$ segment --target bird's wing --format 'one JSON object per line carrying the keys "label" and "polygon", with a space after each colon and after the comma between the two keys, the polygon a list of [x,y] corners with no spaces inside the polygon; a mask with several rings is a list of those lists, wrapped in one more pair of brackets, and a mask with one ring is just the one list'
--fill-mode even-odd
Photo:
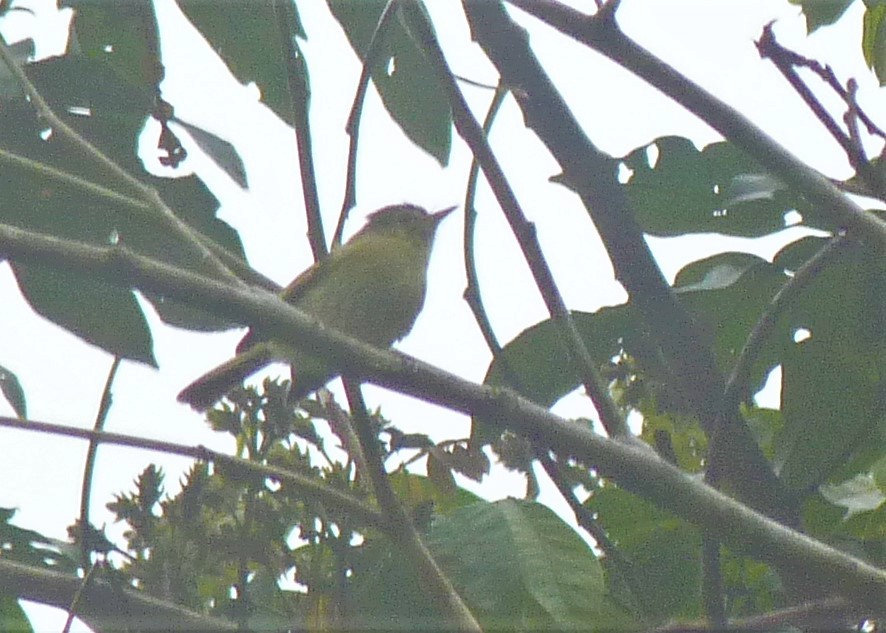
{"label": "bird's wing", "polygon": [[324,276],[322,270],[323,266],[315,263],[301,273],[279,293],[280,298],[289,303],[295,304],[306,291],[317,284],[318,280]]}
{"label": "bird's wing", "polygon": [[[321,279],[328,275],[331,269],[337,267],[337,259],[328,258],[320,264],[315,263],[301,273],[279,293],[280,298],[288,303],[296,305],[304,294],[317,285]],[[257,335],[254,327],[241,340],[237,347],[237,353],[244,351],[263,338],[260,333]],[[342,249],[347,248],[347,244],[339,248]]]}

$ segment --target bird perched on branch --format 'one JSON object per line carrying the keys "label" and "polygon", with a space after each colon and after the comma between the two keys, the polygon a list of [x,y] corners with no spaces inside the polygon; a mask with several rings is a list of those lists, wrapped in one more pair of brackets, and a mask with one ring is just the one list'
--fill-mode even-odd
{"label": "bird perched on branch", "polygon": [[[279,296],[287,302],[320,320],[324,325],[379,347],[388,347],[410,331],[424,303],[428,265],[434,237],[439,224],[455,207],[432,213],[410,203],[382,208],[370,215],[367,224],[345,244],[298,276]],[[309,345],[295,345],[272,340],[255,327],[239,343],[236,356],[197,379],[178,394],[178,400],[200,411],[208,409],[249,376],[271,362],[282,361],[292,365],[294,379],[290,398],[299,399],[322,386],[338,374],[324,357],[322,350],[308,349]]]}

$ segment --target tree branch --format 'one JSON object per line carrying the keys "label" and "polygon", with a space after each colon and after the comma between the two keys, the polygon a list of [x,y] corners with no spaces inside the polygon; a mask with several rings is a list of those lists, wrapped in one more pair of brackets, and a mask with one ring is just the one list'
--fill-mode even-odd
{"label": "tree branch", "polygon": [[408,512],[392,488],[379,446],[378,436],[372,426],[358,382],[347,379],[344,384],[355,424],[355,428],[376,499],[386,520],[386,532],[398,548],[402,549],[417,572],[424,591],[432,600],[450,626],[460,631],[482,632],[479,624],[449,579],[433,557],[414,525]]}
{"label": "tree branch", "polygon": [[281,47],[283,51],[293,117],[293,126],[296,137],[302,190],[308,229],[308,235],[314,259],[318,261],[324,257],[327,250],[315,174],[309,111],[311,95],[309,74],[303,53],[294,41],[296,20],[295,7],[291,0],[283,0],[273,2],[273,9],[280,36]]}
{"label": "tree branch", "polygon": [[[526,30],[513,23],[500,3],[490,2],[477,3],[463,2],[474,35],[497,68],[521,107],[528,127],[533,129],[558,161],[571,188],[578,192],[603,241],[614,267],[617,279],[622,283],[662,352],[676,386],[709,435],[714,435],[720,415],[724,380],[711,351],[705,344],[691,315],[674,295],[653,258],[623,188],[617,182],[613,160],[592,144],[528,46]],[[731,457],[728,481],[742,499],[772,515],[790,521],[793,517],[782,493],[780,484],[740,415],[736,409],[724,425],[724,439]]]}
{"label": "tree branch", "polygon": [[247,473],[260,477],[273,478],[298,490],[304,496],[321,502],[328,507],[335,508],[375,528],[383,530],[385,526],[384,517],[376,510],[362,501],[325,484],[316,478],[280,468],[226,455],[201,446],[186,446],[169,442],[116,433],[101,432],[32,420],[22,420],[0,416],[0,427],[13,428],[34,432],[41,432],[110,444],[133,447],[222,464],[236,471]]}
{"label": "tree branch", "polygon": [[240,631],[236,624],[225,620],[209,617],[158,599],[147,594],[112,585],[102,580],[95,580],[84,586],[83,579],[76,576],[37,568],[0,558],[0,594],[58,607],[66,611],[82,588],[76,608],[76,616],[96,631],[142,631],[205,632]]}
{"label": "tree branch", "polygon": [[[83,570],[90,569],[90,536],[92,532],[90,518],[90,502],[95,464],[99,442],[94,438],[90,440],[86,455],[81,488],[80,515],[79,519],[80,527],[80,541]],[[101,396],[93,428],[97,432],[103,431],[113,398],[111,389],[121,362],[120,356],[114,356]]]}
{"label": "tree branch", "polygon": [[[886,603],[886,571],[781,525],[691,477],[664,460],[640,440],[611,440],[597,435],[588,427],[566,420],[508,390],[477,385],[400,353],[379,349],[334,331],[268,292],[218,282],[115,247],[96,247],[0,225],[0,255],[81,272],[120,286],[158,293],[244,324],[260,322],[272,336],[327,356],[336,366],[364,380],[471,415],[484,416],[491,424],[528,436],[564,458],[571,458],[597,469],[601,475],[713,534],[734,550],[819,580],[824,588],[870,610],[871,614],[883,614]],[[230,460],[237,465],[242,463],[199,448],[186,454],[197,458]],[[2,420],[5,425],[27,428],[34,425],[7,418]],[[329,506],[335,497],[329,490],[315,490]],[[71,434],[90,438],[91,431],[76,429]],[[285,481],[295,475],[282,472],[271,475]],[[352,508],[362,508],[346,497],[341,502]],[[269,471],[242,464],[267,477]],[[308,491],[314,482],[297,483]],[[367,522],[377,515],[368,510]]]}
{"label": "tree branch", "polygon": [[333,238],[333,245],[341,245],[344,225],[350,211],[356,203],[356,185],[357,151],[359,136],[360,121],[366,93],[374,64],[378,61],[387,32],[399,6],[400,0],[389,0],[382,11],[363,59],[363,64],[354,99],[346,125],[346,132],[350,138],[346,174],[345,192],[339,217]]}

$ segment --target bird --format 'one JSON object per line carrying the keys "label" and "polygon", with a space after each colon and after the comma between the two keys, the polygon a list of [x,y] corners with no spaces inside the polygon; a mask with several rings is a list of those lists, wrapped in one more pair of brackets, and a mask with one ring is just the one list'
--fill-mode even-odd
{"label": "bird", "polygon": [[[324,325],[376,346],[388,347],[411,331],[424,302],[430,256],[437,227],[456,207],[451,207],[432,213],[416,205],[406,203],[384,207],[370,214],[364,227],[343,245],[307,269],[279,294],[282,299],[321,321]],[[269,363],[280,361],[290,364],[294,370],[289,401],[297,401],[324,385],[338,375],[319,349],[308,349],[309,343],[296,345],[275,341],[262,332],[259,324],[255,324],[239,344],[234,357],[198,378],[179,393],[178,400],[201,412],[210,408],[251,375]]]}

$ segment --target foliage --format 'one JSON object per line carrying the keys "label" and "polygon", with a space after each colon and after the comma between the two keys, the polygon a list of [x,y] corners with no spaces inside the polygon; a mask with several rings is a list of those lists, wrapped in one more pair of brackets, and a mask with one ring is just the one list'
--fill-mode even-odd
{"label": "foliage", "polygon": [[[454,603],[462,603],[484,630],[631,629],[718,616],[704,595],[716,586],[724,618],[735,621],[822,596],[794,583],[789,555],[762,560],[748,535],[734,537],[740,548],[715,544],[717,576],[708,572],[712,537],[690,507],[678,511],[633,482],[552,450],[536,434],[515,432],[520,409],[475,412],[471,437],[435,442],[422,433],[405,433],[378,412],[346,411],[323,389],[312,399],[291,403],[288,382],[265,381],[263,388],[239,387],[206,416],[211,428],[233,440],[236,461],[206,454],[172,487],[161,469],[151,464],[106,507],[127,527],[120,544],[94,526],[75,523],[65,544],[11,524],[13,509],[0,512],[0,560],[72,575],[89,561],[99,582],[254,630],[378,628],[397,630],[453,628]],[[655,266],[641,271],[627,303],[591,312],[557,312],[497,348],[483,380],[491,394],[513,391],[547,410],[596,375],[616,416],[640,420],[639,439],[691,479],[732,488],[712,475],[742,457],[718,449],[724,420],[743,424],[787,505],[801,510],[786,522],[830,547],[852,553],[874,566],[886,567],[886,263],[875,236],[864,235],[815,196],[733,136],[699,149],[687,138],[666,135],[618,157],[605,157],[601,180],[617,192],[632,216],[607,219],[637,237],[716,233],[747,238],[770,236],[794,219],[815,234],[781,249],[771,262],[746,253],[724,252],[684,266],[669,289]],[[228,284],[225,267],[252,283],[238,234],[216,216],[220,201],[195,174],[169,179],[149,174],[133,150],[147,117],[160,125],[156,149],[164,166],[177,169],[188,153],[175,131],[183,129],[239,187],[249,187],[241,159],[230,143],[178,117],[162,95],[163,60],[151,2],[65,1],[76,12],[67,55],[23,64],[25,79],[0,72],[0,227],[14,227],[85,245],[115,246]],[[445,167],[452,151],[452,130],[468,127],[435,65],[433,21],[419,3],[328,0],[328,8],[367,71],[387,112],[414,145]],[[300,46],[312,32],[295,7],[275,0],[219,4],[181,0],[180,7],[241,81],[256,81],[266,105],[302,132],[309,131],[310,78]],[[151,329],[134,287],[35,258],[8,256],[19,289],[37,313],[116,357],[156,366]],[[139,290],[166,323],[195,330],[225,329],[232,323],[207,305]],[[527,476],[526,499],[488,502],[467,491],[464,480],[483,481],[493,460]],[[882,2],[865,2],[862,53],[882,83],[886,70]],[[541,467],[553,478],[594,547],[536,498]],[[709,366],[718,419],[710,420],[679,380],[683,369]],[[803,8],[809,32],[835,22],[852,3],[790,0]],[[885,189],[864,153],[849,158],[859,174],[842,185],[883,201]],[[0,583],[0,629],[29,630],[16,590]],[[26,397],[15,373],[0,366],[0,388],[20,418],[27,418]],[[776,367],[782,372],[780,409],[759,408],[752,399]],[[442,600],[417,551],[424,547],[453,594]],[[615,245],[606,243],[621,281],[637,273]],[[666,323],[653,308],[667,304],[685,311],[685,323]],[[590,183],[554,177],[586,201]],[[521,107],[539,95],[508,85]],[[33,41],[6,48],[24,62]],[[711,362],[681,352],[699,343]],[[848,89],[846,116],[862,116]],[[381,485],[372,473],[400,463]],[[662,330],[692,335],[676,341],[662,341]],[[61,121],[36,108],[38,93]],[[775,509],[741,498],[759,510],[784,519]]]}
{"label": "foliage", "polygon": [[[251,628],[321,625],[409,628],[422,621],[431,626],[441,616],[395,548],[375,527],[357,522],[348,513],[304,498],[299,491],[268,478],[246,476],[235,469],[198,463],[185,475],[178,495],[164,498],[164,475],[151,465],[138,478],[133,492],[118,495],[107,507],[128,526],[126,556],[116,575],[150,593],[198,611],[233,619]],[[392,474],[393,486],[426,536],[429,548],[485,624],[494,629],[508,626],[578,628],[591,619],[612,624],[629,622],[616,605],[606,602],[600,563],[579,537],[548,509],[536,503],[508,500],[490,504],[436,477],[427,479],[402,469]],[[285,405],[287,385],[266,381],[263,396],[251,387],[231,394],[231,403],[211,412],[210,419],[215,429],[233,435],[241,452],[251,460],[312,476],[357,500],[367,500],[366,486],[353,478],[354,465],[329,461],[315,421],[335,419],[344,426],[353,423],[335,403],[305,402],[313,417]],[[435,445],[426,437],[412,437],[422,456],[466,454],[464,444]],[[416,449],[378,416],[372,422],[401,447],[386,451],[385,460]],[[452,477],[450,466],[438,458],[436,463]]]}

